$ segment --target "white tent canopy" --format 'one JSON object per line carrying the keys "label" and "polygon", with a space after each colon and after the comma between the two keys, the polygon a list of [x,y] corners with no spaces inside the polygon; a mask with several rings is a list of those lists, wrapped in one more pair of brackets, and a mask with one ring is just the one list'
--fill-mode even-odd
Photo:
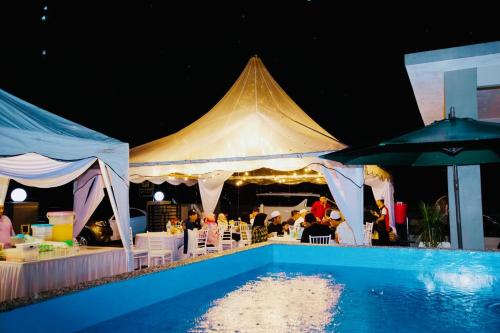
{"label": "white tent canopy", "polygon": [[[271,76],[259,58],[256,56],[251,58],[241,75],[222,99],[207,113],[195,122],[174,134],[131,149],[130,158],[130,180],[137,183],[148,180],[158,184],[164,181],[176,184],[184,182],[192,184],[193,178],[198,179],[205,213],[213,211],[217,202],[224,182],[235,172],[243,172],[265,168],[283,171],[297,170],[309,166],[316,171],[324,174],[333,195],[350,223],[357,226],[358,243],[362,242],[363,205],[362,192],[364,174],[362,168],[348,168],[337,163],[320,159],[320,155],[346,147],[309,117],[284,91]],[[345,197],[344,201],[338,196],[346,196],[347,192],[357,192],[356,197]],[[338,177],[334,168],[343,168],[342,176]],[[380,173],[377,177],[388,183],[390,181]],[[339,202],[356,202],[355,207]],[[351,191],[346,190],[351,186],[355,188]],[[355,169],[362,171],[350,172]]]}
{"label": "white tent canopy", "polygon": [[0,89],[0,162],[0,203],[3,204],[10,178],[24,185],[44,188],[60,186],[74,180],[87,180],[89,171],[98,176],[101,181],[93,181],[91,185],[75,187],[74,209],[77,214],[74,231],[75,236],[79,233],[103,197],[103,186],[106,187],[117,222],[130,267],[130,240],[128,236],[129,224],[128,177],[128,144],[109,137],[53,114],[26,102]]}

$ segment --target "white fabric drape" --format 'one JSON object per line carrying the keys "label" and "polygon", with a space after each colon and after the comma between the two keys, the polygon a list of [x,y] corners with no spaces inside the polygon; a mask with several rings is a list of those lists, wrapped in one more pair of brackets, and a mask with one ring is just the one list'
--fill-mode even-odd
{"label": "white fabric drape", "polygon": [[218,201],[225,181],[231,176],[233,172],[229,171],[220,171],[218,172],[213,172],[200,179],[198,183],[200,191],[204,214],[208,214],[213,213]]}
{"label": "white fabric drape", "polygon": [[16,181],[24,185],[43,188],[55,187],[63,185],[75,179],[87,170],[96,160],[96,158],[86,158],[81,160],[71,161],[62,161],[54,160],[38,154],[32,153],[28,153],[22,155],[0,158],[0,176],[7,177]]}
{"label": "white fabric drape", "polygon": [[328,162],[324,162],[324,166],[322,166],[322,172],[327,182],[329,188],[339,208],[345,216],[354,233],[355,239],[357,245],[362,245],[363,241],[363,201],[364,167],[349,167],[337,168],[329,167]]}
{"label": "white fabric drape", "polygon": [[365,177],[365,184],[371,186],[374,197],[377,200],[382,198],[384,199],[384,203],[387,208],[389,212],[390,224],[393,228],[396,233],[395,223],[394,206],[394,188],[392,183],[388,180],[382,180],[375,177]]}
{"label": "white fabric drape", "polygon": [[73,192],[74,196],[73,210],[75,211],[76,215],[73,228],[73,234],[75,238],[81,231],[89,219],[104,197],[104,183],[99,169],[91,168],[74,182],[75,187]]}
{"label": "white fabric drape", "polygon": [[4,204],[8,188],[10,179],[6,177],[0,177],[0,205],[2,205]]}
{"label": "white fabric drape", "polygon": [[129,236],[130,221],[129,208],[129,194],[128,181],[125,181],[116,174],[113,170],[106,166],[103,162],[99,160],[100,169],[103,179],[117,224],[124,249],[125,249],[127,260],[127,270],[132,272],[134,265],[131,250],[132,241]]}
{"label": "white fabric drape", "polygon": [[148,181],[154,184],[159,185],[165,182],[175,186],[182,184],[184,184],[187,186],[192,186],[196,184],[198,182],[197,179],[185,178],[176,178],[172,176],[149,177],[137,176],[135,177],[131,177],[130,181],[134,183],[141,183],[145,181]]}

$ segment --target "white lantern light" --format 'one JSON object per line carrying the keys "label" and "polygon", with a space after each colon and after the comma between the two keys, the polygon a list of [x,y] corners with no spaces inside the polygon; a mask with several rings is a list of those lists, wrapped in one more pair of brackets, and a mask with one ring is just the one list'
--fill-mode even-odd
{"label": "white lantern light", "polygon": [[24,189],[20,188],[15,188],[11,193],[11,199],[15,202],[23,202],[27,197],[27,193]]}
{"label": "white lantern light", "polygon": [[154,198],[157,201],[163,201],[164,197],[164,193],[160,191],[157,191],[156,193],[155,191]]}

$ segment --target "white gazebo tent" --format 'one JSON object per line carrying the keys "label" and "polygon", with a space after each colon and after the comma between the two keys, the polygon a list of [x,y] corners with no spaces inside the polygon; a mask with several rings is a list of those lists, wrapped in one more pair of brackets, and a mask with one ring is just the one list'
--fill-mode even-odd
{"label": "white gazebo tent", "polygon": [[363,184],[370,181],[377,189],[376,196],[385,191],[386,204],[391,207],[393,190],[387,173],[376,167],[370,167],[367,174],[362,167],[346,167],[338,163],[321,159],[318,156],[347,147],[309,117],[285,92],[271,76],[259,58],[256,56],[251,58],[241,75],[222,99],[207,113],[195,122],[174,134],[131,149],[130,160],[130,181],[137,183],[147,180],[158,184],[165,181],[176,185],[182,183],[192,185],[198,181],[204,212],[213,212],[223,187],[223,183],[235,173],[246,172],[264,168],[283,171],[301,170],[307,167],[323,175],[335,200],[355,231],[357,242],[362,243],[363,207]]}
{"label": "white gazebo tent", "polygon": [[10,178],[27,186],[45,188],[59,186],[75,180],[74,195],[74,209],[76,216],[74,227],[74,236],[78,235],[104,196],[104,187],[106,188],[119,229],[123,245],[127,255],[127,267],[131,269],[130,254],[131,244],[128,236],[129,224],[128,153],[128,144],[109,137],[53,114],[26,102],[0,89],[0,204],[4,202]]}

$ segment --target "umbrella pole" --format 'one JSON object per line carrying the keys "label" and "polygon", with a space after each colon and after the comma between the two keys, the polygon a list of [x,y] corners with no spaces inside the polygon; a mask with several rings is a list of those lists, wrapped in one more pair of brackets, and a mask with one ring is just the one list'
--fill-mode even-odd
{"label": "umbrella pole", "polygon": [[453,174],[454,188],[455,206],[456,216],[457,232],[458,244],[458,248],[461,249],[463,248],[462,239],[461,220],[460,207],[459,190],[458,169],[456,165],[453,165]]}

